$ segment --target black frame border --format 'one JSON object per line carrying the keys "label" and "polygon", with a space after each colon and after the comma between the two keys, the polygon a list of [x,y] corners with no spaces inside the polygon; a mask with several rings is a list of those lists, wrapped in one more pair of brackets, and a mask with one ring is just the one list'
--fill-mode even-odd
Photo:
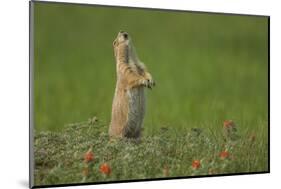
{"label": "black frame border", "polygon": [[[243,14],[233,13],[214,12],[185,10],[169,9],[158,8],[138,7],[118,5],[110,5],[94,4],[84,3],[62,2],[50,1],[34,0],[30,0],[29,3],[29,188],[48,188],[57,187],[78,186],[108,184],[126,183],[135,182],[157,181],[170,180],[180,179],[199,178],[206,178],[217,177],[232,176],[251,175],[262,174],[266,174],[270,173],[270,16],[268,15]],[[34,61],[32,56],[34,56],[33,48],[34,38],[34,20],[33,3],[59,4],[75,5],[82,6],[107,7],[114,8],[122,8],[137,9],[148,10],[178,12],[205,14],[225,15],[240,16],[262,17],[266,17],[268,20],[268,39],[267,43],[268,55],[268,114],[268,171],[252,172],[232,173],[220,174],[206,175],[188,176],[172,177],[158,178],[140,179],[122,180],[110,181],[98,182],[76,183],[61,184],[47,185],[34,185],[34,179],[33,170],[34,166],[33,155],[34,157],[33,148],[33,120],[33,86],[31,82],[33,82],[33,69]]]}

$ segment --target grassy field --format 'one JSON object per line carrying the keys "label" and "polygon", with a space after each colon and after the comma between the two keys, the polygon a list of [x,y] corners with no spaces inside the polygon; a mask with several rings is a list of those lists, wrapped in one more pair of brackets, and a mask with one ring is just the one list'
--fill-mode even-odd
{"label": "grassy field", "polygon": [[220,133],[209,129],[189,129],[181,130],[181,134],[172,128],[161,128],[157,134],[144,137],[140,143],[135,143],[135,141],[125,140],[108,141],[107,124],[98,122],[94,122],[90,120],[88,121],[68,125],[62,132],[41,132],[35,135],[35,185],[44,185],[113,181],[136,179],[147,179],[156,178],[213,175],[223,174],[240,173],[263,172],[268,170],[267,148],[266,135],[266,129],[259,133],[233,133],[230,135],[224,135],[224,126],[220,127]]}
{"label": "grassy field", "polygon": [[[93,174],[82,181],[90,181],[158,177],[162,175],[161,171],[166,164],[170,170],[170,176],[207,174],[212,162],[219,173],[261,171],[267,171],[268,95],[268,84],[267,17],[257,17],[179,12],[166,12],[155,10],[116,8],[35,3],[35,94],[35,125],[36,137],[35,141],[36,177],[36,182],[40,184],[76,181],[81,181],[81,167],[84,163],[78,159],[91,145],[97,157],[93,164],[97,166],[104,161],[108,161],[112,167],[112,173],[110,177]],[[112,43],[119,30],[125,30],[131,35],[140,59],[145,63],[158,85],[152,90],[147,91],[147,108],[144,125],[143,142],[137,145],[122,141],[118,143],[108,143],[106,131],[110,121],[111,105],[115,87],[116,77]],[[101,124],[88,134],[63,128],[67,124],[80,122],[96,115]],[[236,123],[240,139],[233,145],[225,144],[222,135],[223,121],[231,119]],[[223,164],[217,155],[225,146],[235,158],[231,162],[228,158]],[[194,171],[190,166],[194,159],[201,159],[202,169]],[[202,130],[202,134],[195,141],[189,137],[194,129]],[[255,144],[249,143],[248,137],[252,135],[256,136]],[[125,153],[130,154],[128,161],[120,162]],[[69,164],[63,159],[61,163],[58,158],[66,159],[66,155],[70,160]],[[166,135],[162,133],[163,127],[167,130]],[[161,155],[159,165],[155,163]],[[56,140],[65,142],[57,145]],[[75,146],[74,150],[69,146]],[[163,151],[166,147],[169,151]],[[115,160],[109,158],[113,156]],[[136,162],[136,166],[131,163]]]}

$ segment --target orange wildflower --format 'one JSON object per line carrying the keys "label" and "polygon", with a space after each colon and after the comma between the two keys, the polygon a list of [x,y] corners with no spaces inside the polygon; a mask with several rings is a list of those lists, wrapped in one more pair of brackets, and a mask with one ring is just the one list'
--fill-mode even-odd
{"label": "orange wildflower", "polygon": [[92,148],[91,148],[85,153],[84,157],[84,161],[87,163],[94,160],[94,155],[92,151]]}
{"label": "orange wildflower", "polygon": [[235,127],[235,125],[233,121],[231,120],[225,120],[223,124],[224,126],[224,128],[231,128]]}
{"label": "orange wildflower", "polygon": [[192,163],[192,168],[195,169],[196,169],[200,168],[201,164],[200,165],[200,160],[194,160]]}
{"label": "orange wildflower", "polygon": [[102,163],[104,164],[101,164],[100,169],[99,169],[101,173],[105,174],[106,175],[110,175],[111,174],[111,170],[110,166],[106,163]]}
{"label": "orange wildflower", "polygon": [[229,157],[229,152],[225,150],[223,151],[222,151],[219,155],[221,159],[224,159]]}

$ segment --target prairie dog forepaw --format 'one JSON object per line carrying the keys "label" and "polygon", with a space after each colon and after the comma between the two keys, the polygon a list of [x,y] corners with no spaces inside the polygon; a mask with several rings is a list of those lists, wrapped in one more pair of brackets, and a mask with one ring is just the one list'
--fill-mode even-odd
{"label": "prairie dog forepaw", "polygon": [[155,83],[153,79],[145,79],[141,80],[141,85],[142,85],[150,89],[152,89],[153,86],[155,86]]}
{"label": "prairie dog forepaw", "polygon": [[145,77],[147,80],[148,84],[148,88],[153,88],[151,87],[155,86],[155,82],[152,77],[150,73],[146,72]]}
{"label": "prairie dog forepaw", "polygon": [[155,82],[152,78],[147,80],[149,85],[148,84],[148,88],[152,89],[152,87],[153,87],[157,84]]}

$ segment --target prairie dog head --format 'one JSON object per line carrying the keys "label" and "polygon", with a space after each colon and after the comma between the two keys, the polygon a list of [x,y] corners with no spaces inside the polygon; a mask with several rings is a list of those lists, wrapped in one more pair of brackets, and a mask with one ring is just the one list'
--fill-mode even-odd
{"label": "prairie dog head", "polygon": [[119,62],[128,63],[133,61],[131,60],[135,61],[137,60],[137,56],[135,51],[134,48],[131,37],[130,36],[127,32],[123,31],[120,31],[117,35],[116,39],[113,42],[114,53],[117,63]]}
{"label": "prairie dog head", "polygon": [[129,38],[129,34],[127,32],[121,31],[117,34],[117,37],[116,38],[113,42],[113,47],[115,48],[119,46],[120,45],[128,45],[130,40]]}

